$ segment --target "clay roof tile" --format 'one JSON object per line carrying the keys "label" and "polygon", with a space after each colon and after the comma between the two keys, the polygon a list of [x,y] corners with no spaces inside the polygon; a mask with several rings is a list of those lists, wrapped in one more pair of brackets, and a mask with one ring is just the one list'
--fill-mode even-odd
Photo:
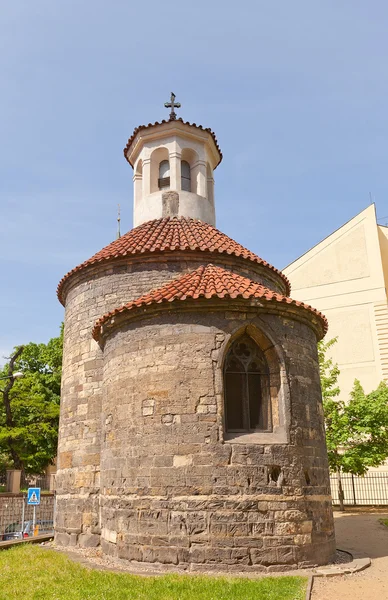
{"label": "clay roof tile", "polygon": [[328,322],[324,315],[315,309],[301,302],[272,291],[259,283],[220,267],[210,264],[206,266],[200,266],[195,270],[185,274],[159,288],[148,293],[101,317],[95,324],[93,331],[93,337],[97,340],[102,327],[116,312],[131,311],[144,305],[148,306],[163,301],[183,301],[189,298],[197,299],[203,297],[210,299],[214,297],[223,298],[241,298],[248,299],[253,298],[282,303],[292,304],[302,308],[314,314],[320,322],[324,333],[328,330]]}
{"label": "clay roof tile", "polygon": [[190,218],[166,217],[158,220],[148,221],[133,229],[98,252],[92,257],[76,267],[64,276],[58,286],[57,292],[59,300],[63,303],[63,287],[67,280],[74,274],[86,268],[105,261],[110,261],[137,254],[152,253],[158,253],[167,251],[206,252],[239,256],[245,259],[262,265],[271,270],[281,277],[286,286],[287,293],[290,293],[290,285],[288,279],[277,269],[208,223]]}
{"label": "clay roof tile", "polygon": [[173,121],[162,120],[161,122],[148,123],[147,125],[141,125],[135,128],[125,147],[123,151],[125,159],[133,166],[128,159],[127,154],[129,149],[134,141],[136,137],[139,132],[150,128],[159,126],[163,124],[180,122],[187,126],[205,131],[209,133],[213,139],[214,143],[219,154],[219,160],[216,166],[218,166],[222,160],[223,156],[216,137],[215,133],[209,128],[204,128],[203,126],[192,123],[185,121],[181,118],[178,118]]}

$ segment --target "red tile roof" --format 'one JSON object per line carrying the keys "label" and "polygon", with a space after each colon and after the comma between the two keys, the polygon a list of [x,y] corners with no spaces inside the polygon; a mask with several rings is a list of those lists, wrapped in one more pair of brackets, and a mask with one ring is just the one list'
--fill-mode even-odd
{"label": "red tile roof", "polygon": [[323,314],[310,306],[272,291],[260,284],[254,281],[225,269],[210,264],[206,266],[201,266],[195,270],[173,280],[167,284],[140,297],[106,314],[97,321],[93,329],[93,337],[97,340],[100,334],[101,326],[112,317],[135,309],[152,305],[176,301],[183,301],[189,299],[209,298],[232,299],[240,298],[247,299],[254,298],[296,306],[313,313],[319,320],[325,335],[328,327],[327,321]]}
{"label": "red tile roof", "polygon": [[65,282],[75,273],[85,268],[105,261],[109,261],[133,255],[177,250],[184,251],[209,252],[219,254],[233,255],[259,264],[264,266],[281,277],[286,286],[287,293],[290,293],[290,285],[287,277],[268,263],[208,223],[190,218],[167,217],[144,223],[130,231],[101,250],[89,259],[76,267],[64,276],[58,286],[57,292],[59,300],[63,303],[62,293]]}
{"label": "red tile roof", "polygon": [[174,123],[179,122],[190,127],[199,129],[208,132],[212,137],[216,147],[219,154],[219,160],[216,166],[218,166],[222,160],[223,156],[216,137],[215,133],[209,128],[205,128],[202,126],[194,123],[186,122],[181,118],[178,118],[174,120],[163,120],[160,122],[150,123],[147,125],[141,125],[134,129],[132,135],[129,139],[123,151],[124,156],[131,166],[133,166],[128,159],[127,154],[130,147],[135,139],[136,136],[140,131],[157,126],[168,123]]}

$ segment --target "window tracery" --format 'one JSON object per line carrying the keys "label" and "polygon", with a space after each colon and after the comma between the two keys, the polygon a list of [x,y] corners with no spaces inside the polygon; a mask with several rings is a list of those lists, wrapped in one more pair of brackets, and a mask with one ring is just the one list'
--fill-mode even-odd
{"label": "window tracery", "polygon": [[226,432],[255,432],[272,431],[270,392],[270,378],[268,365],[264,353],[260,348],[248,335],[244,335],[233,343],[228,352],[225,363],[224,372],[224,388],[226,424]]}

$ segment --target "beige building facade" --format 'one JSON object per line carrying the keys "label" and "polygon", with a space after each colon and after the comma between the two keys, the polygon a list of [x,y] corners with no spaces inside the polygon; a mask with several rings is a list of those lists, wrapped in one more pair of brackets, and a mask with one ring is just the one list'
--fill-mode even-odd
{"label": "beige building facade", "polygon": [[367,393],[376,388],[381,381],[388,379],[388,317],[387,294],[388,266],[388,228],[377,223],[374,203],[285,268],[283,272],[290,279],[293,297],[316,307],[325,314],[329,323],[329,330],[325,339],[330,339],[338,336],[338,343],[332,348],[332,358],[337,362],[341,372],[339,379],[342,399],[347,399],[352,389],[355,379],[359,379]]}

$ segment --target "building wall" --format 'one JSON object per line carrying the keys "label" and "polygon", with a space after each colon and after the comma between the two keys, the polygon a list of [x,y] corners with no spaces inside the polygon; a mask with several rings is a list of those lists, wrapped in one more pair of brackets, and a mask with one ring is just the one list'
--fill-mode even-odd
{"label": "building wall", "polygon": [[[63,544],[93,545],[99,543],[100,525],[99,502],[100,483],[101,409],[103,366],[101,349],[91,336],[92,327],[97,319],[107,312],[160,286],[183,273],[194,269],[203,263],[204,256],[175,259],[166,255],[154,256],[148,263],[146,258],[118,261],[114,264],[101,264],[73,276],[67,288],[66,297],[63,366],[58,452],[58,470],[56,478],[57,502],[58,508],[56,522],[57,541]],[[213,262],[281,291],[284,286],[283,281],[274,274],[274,279],[279,279],[279,286],[274,285],[271,272],[266,278],[266,269],[259,265],[225,255],[222,260]]]}
{"label": "building wall", "polygon": [[388,376],[388,314],[386,290],[386,282],[388,278],[388,248],[387,229],[377,225],[374,205],[371,205],[346,224],[288,266],[283,271],[291,283],[292,297],[310,304],[324,313],[329,322],[329,329],[326,340],[338,336],[338,343],[332,348],[332,358],[339,364],[340,372],[339,383],[343,400],[348,398],[355,379],[359,379],[367,392],[375,389],[381,380]]}
{"label": "building wall", "polygon": [[[376,325],[380,358],[382,379],[388,382],[388,305],[387,300],[375,305]],[[378,225],[378,231],[382,263],[386,292],[388,289],[388,228],[385,226]]]}
{"label": "building wall", "polygon": [[[125,559],[200,570],[219,569],[259,571],[287,566],[327,563],[335,547],[315,334],[309,326],[285,317],[255,313],[255,309],[227,310],[164,314],[124,325],[109,335],[104,348],[104,387],[102,407],[101,503],[102,548],[105,552]],[[274,422],[287,418],[288,443],[272,443],[272,433],[263,434],[260,444],[224,439],[222,365],[229,339],[248,326],[271,336],[272,348],[278,348],[282,391],[276,398],[282,403]]]}

